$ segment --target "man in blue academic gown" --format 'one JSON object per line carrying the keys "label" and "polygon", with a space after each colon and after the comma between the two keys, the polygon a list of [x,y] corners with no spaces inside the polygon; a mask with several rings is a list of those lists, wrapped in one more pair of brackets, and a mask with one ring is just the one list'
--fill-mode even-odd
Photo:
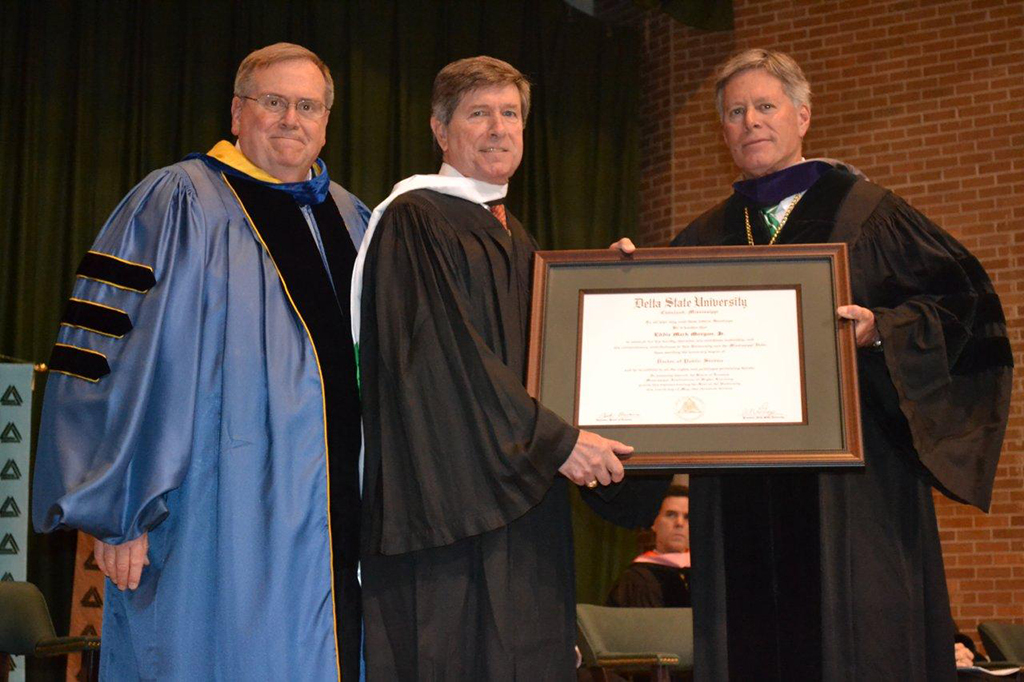
{"label": "man in blue academic gown", "polygon": [[238,138],[151,174],[119,204],[82,262],[51,359],[34,483],[33,517],[38,531],[77,527],[94,536],[97,565],[108,576],[101,669],[105,679],[358,679],[360,654],[360,604],[357,579],[360,427],[353,349],[349,337],[349,281],[369,213],[357,199],[332,181],[319,158],[334,93],[328,66],[306,48],[281,42],[249,54],[238,69],[231,108],[232,131]]}

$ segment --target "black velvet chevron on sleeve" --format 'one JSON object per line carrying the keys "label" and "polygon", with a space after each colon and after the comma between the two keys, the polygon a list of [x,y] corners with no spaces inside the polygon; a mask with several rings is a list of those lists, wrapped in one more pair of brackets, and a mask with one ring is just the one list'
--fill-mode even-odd
{"label": "black velvet chevron on sleeve", "polygon": [[110,368],[106,358],[103,354],[74,346],[59,343],[54,346],[51,356],[49,366],[50,371],[62,373],[77,377],[92,382],[97,382],[101,378],[110,374]]}
{"label": "black velvet chevron on sleeve", "polygon": [[89,301],[77,299],[70,299],[60,323],[116,338],[123,338],[132,328],[132,324],[128,314],[121,310]]}
{"label": "black velvet chevron on sleeve", "polygon": [[970,279],[972,286],[976,292],[973,323],[971,336],[961,350],[949,372],[954,375],[967,375],[998,367],[1014,367],[1012,348],[1005,332],[1005,318],[998,295],[993,291],[991,282],[983,267],[973,254],[966,253],[956,261]]}
{"label": "black velvet chevron on sleeve", "polygon": [[77,272],[77,276],[98,281],[120,288],[141,293],[147,292],[155,285],[156,281],[152,268],[143,264],[134,263],[106,254],[90,251],[83,258]]}

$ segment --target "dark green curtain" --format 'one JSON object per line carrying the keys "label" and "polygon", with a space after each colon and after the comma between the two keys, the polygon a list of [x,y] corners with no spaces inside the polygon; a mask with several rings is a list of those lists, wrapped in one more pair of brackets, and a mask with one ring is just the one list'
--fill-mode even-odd
{"label": "dark green curtain", "polygon": [[147,173],[230,136],[229,107],[234,72],[240,59],[253,49],[282,39],[303,44],[320,54],[333,69],[337,92],[324,153],[331,175],[373,207],[401,177],[437,168],[428,126],[430,89],[437,70],[454,58],[485,53],[509,60],[534,82],[534,107],[527,127],[525,160],[511,186],[510,206],[546,248],[601,247],[634,229],[637,200],[637,81],[639,41],[629,30],[610,28],[556,0],[427,1],[373,0],[317,0],[41,1],[25,0],[0,4],[0,264],[0,353],[44,360],[77,262],[118,200]]}
{"label": "dark green curtain", "polygon": [[635,529],[621,528],[605,521],[592,512],[582,500],[577,489],[571,490],[575,549],[577,603],[602,604],[616,579],[638,554],[639,535]]}
{"label": "dark green curtain", "polygon": [[[281,40],[303,44],[321,55],[333,70],[337,91],[323,154],[331,175],[373,207],[404,176],[437,168],[428,125],[430,92],[434,75],[446,62],[465,56],[488,53],[517,65],[534,83],[533,107],[527,126],[524,162],[512,184],[509,205],[545,248],[604,247],[619,236],[634,234],[637,199],[637,123],[639,40],[631,31],[608,27],[556,0],[347,0],[150,0],[6,0],[0,10],[0,353],[45,362],[78,262],[107,216],[130,187],[151,171],[230,137],[229,107],[236,64],[251,50]],[[66,541],[36,540],[33,578],[49,588],[58,627],[67,621],[61,585],[71,577],[53,566],[72,560]],[[581,595],[606,589],[581,562]],[[589,530],[576,540],[581,556],[593,557]]]}

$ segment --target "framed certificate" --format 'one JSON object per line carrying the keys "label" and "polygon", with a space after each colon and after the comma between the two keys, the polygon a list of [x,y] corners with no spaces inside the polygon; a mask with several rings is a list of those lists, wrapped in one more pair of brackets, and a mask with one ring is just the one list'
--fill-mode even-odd
{"label": "framed certificate", "polygon": [[616,250],[542,251],[536,253],[527,387],[531,394],[570,423],[636,447],[626,468],[677,471],[762,467],[854,467],[863,465],[853,324],[836,318],[835,308],[851,302],[845,244],[811,245],[640,249],[628,256]]}

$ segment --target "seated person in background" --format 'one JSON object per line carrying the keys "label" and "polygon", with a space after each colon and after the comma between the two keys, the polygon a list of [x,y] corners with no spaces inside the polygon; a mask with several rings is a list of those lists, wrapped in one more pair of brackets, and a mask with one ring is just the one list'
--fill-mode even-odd
{"label": "seated person in background", "polygon": [[667,490],[659,512],[652,526],[655,536],[655,548],[636,557],[612,588],[606,600],[606,605],[618,607],[690,607],[689,573],[690,567],[689,536],[689,489],[685,486],[673,485]]}
{"label": "seated person in background", "polygon": [[960,640],[958,634],[958,639],[955,641],[954,652],[957,667],[969,667],[974,665],[975,653]]}
{"label": "seated person in background", "polygon": [[975,662],[987,662],[986,658],[978,653],[976,646],[971,637],[958,630],[955,635],[954,653],[957,667],[970,667],[975,665]]}

